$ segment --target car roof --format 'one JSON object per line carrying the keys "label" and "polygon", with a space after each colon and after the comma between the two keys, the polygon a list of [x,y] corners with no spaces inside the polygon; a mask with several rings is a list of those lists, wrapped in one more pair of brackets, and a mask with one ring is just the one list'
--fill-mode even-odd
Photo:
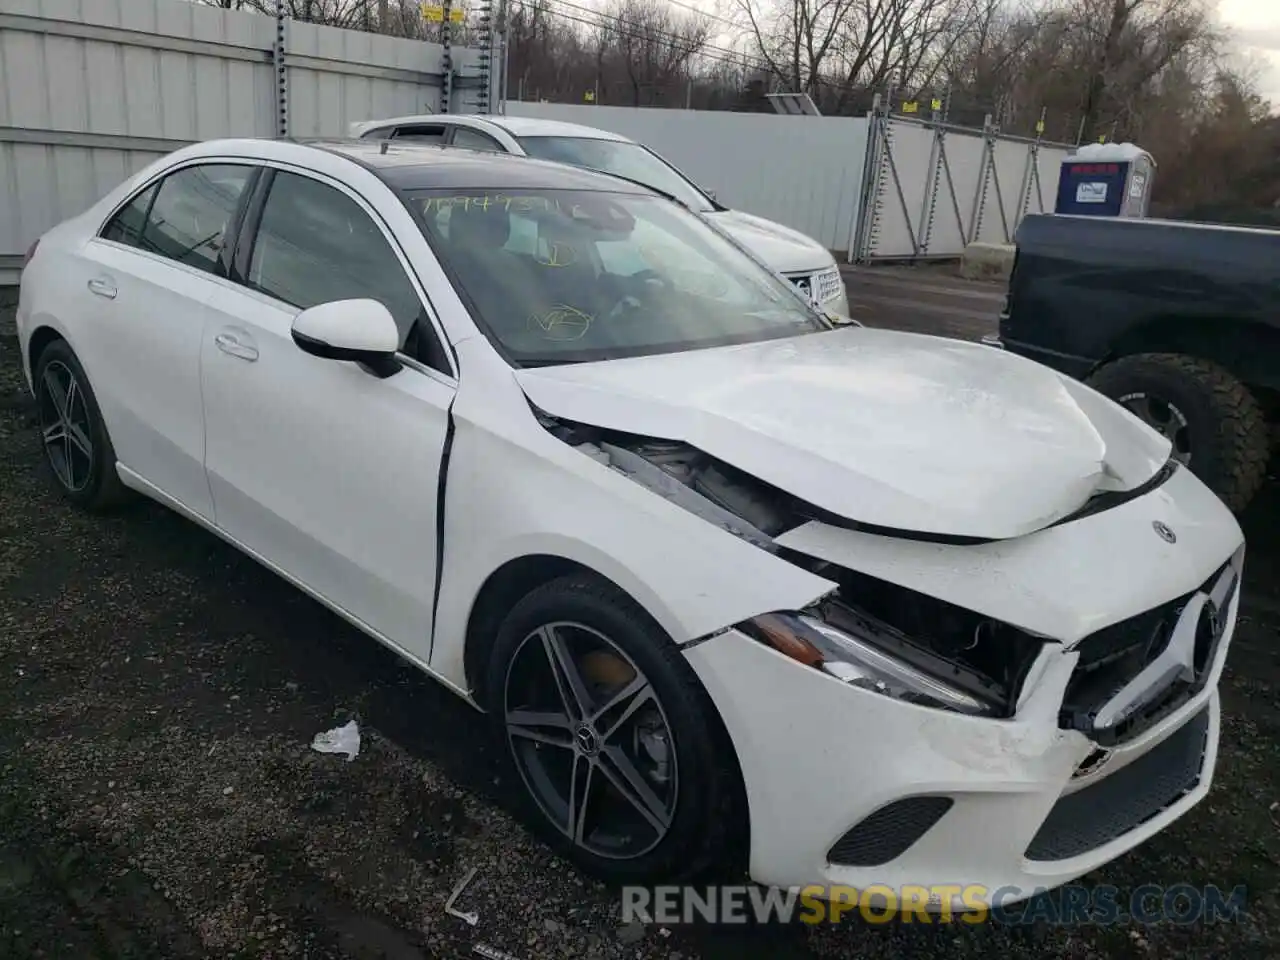
{"label": "car roof", "polygon": [[298,143],[347,158],[373,171],[380,179],[399,190],[450,189],[555,189],[654,195],[651,191],[637,184],[588,169],[502,153],[434,144],[350,139],[346,140],[306,140]]}
{"label": "car roof", "polygon": [[514,117],[506,115],[484,115],[476,119],[482,119],[497,126],[518,137],[523,136],[570,137],[628,142],[633,142],[627,137],[601,129],[570,122],[528,117]]}
{"label": "car roof", "polygon": [[461,120],[467,125],[492,125],[515,137],[569,137],[631,143],[631,139],[613,132],[580,124],[548,119],[491,114],[425,114],[373,120],[360,125],[363,131],[376,130],[395,125],[434,123],[456,123]]}

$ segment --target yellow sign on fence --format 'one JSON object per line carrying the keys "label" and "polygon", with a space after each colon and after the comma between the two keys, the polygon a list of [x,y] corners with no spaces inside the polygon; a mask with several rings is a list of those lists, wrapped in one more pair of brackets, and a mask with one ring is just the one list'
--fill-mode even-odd
{"label": "yellow sign on fence", "polygon": [[[440,5],[422,4],[420,9],[423,19],[431,23],[444,23],[444,7]],[[465,10],[458,6],[450,7],[450,22],[455,23],[462,23],[465,19]]]}
{"label": "yellow sign on fence", "polygon": [[903,113],[918,113],[918,101],[908,101],[903,103],[902,110]]}

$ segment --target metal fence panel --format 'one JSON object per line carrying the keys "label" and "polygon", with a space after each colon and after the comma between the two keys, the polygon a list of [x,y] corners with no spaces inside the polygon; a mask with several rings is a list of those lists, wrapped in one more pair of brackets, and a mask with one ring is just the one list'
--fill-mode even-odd
{"label": "metal fence panel", "polygon": [[[291,136],[304,137],[345,136],[351,123],[377,118],[436,112],[440,106],[438,45],[306,23],[289,22],[286,35]],[[435,60],[424,64],[424,48],[434,48]],[[352,65],[368,68],[361,73],[351,72]],[[423,73],[433,73],[432,83]]]}
{"label": "metal fence panel", "polygon": [[[126,177],[161,155],[192,141],[232,136],[344,136],[350,122],[399,114],[436,111],[440,104],[442,49],[440,45],[287,21],[283,39],[284,95],[276,61],[277,21],[272,17],[220,9],[179,0],[5,0],[0,6],[0,284],[15,281],[23,250],[46,229],[86,208]],[[476,51],[454,47],[452,62],[463,79],[456,84],[455,110],[469,109],[478,88],[465,74],[476,72]]]}
{"label": "metal fence panel", "polygon": [[507,101],[508,115],[568,121],[604,129],[639,141],[669,160],[726,206],[773,220],[806,234],[833,251],[849,251],[862,192],[863,160],[867,142],[866,118],[822,117]]}
{"label": "metal fence panel", "polygon": [[871,165],[867,181],[864,218],[855,247],[855,258],[864,261],[958,257],[971,241],[1011,244],[1023,215],[1052,210],[1060,164],[1071,148],[1064,145],[1000,135],[993,127],[977,130],[958,127],[939,121],[886,116],[877,110],[870,119]]}
{"label": "metal fence panel", "polygon": [[922,234],[920,227],[930,193],[933,137],[931,132],[918,127],[904,125],[885,129],[886,135],[877,146],[874,192],[877,208],[869,229],[869,241],[881,256],[914,257],[918,251]]}
{"label": "metal fence panel", "polygon": [[956,255],[969,241],[974,200],[979,188],[983,142],[979,135],[945,130],[940,140],[935,188],[932,203],[934,214],[934,229],[924,253],[943,256]]}

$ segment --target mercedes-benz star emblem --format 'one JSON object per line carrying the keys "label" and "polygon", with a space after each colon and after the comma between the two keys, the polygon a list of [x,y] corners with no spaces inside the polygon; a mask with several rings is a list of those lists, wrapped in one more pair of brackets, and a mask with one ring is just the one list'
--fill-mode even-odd
{"label": "mercedes-benz star emblem", "polygon": [[1159,521],[1153,521],[1152,526],[1159,537],[1168,543],[1172,544],[1176,542],[1177,538],[1173,530],[1167,525]]}
{"label": "mercedes-benz star emblem", "polygon": [[590,756],[598,752],[599,747],[599,743],[595,733],[592,729],[583,724],[576,732],[576,740],[580,751],[584,754]]}

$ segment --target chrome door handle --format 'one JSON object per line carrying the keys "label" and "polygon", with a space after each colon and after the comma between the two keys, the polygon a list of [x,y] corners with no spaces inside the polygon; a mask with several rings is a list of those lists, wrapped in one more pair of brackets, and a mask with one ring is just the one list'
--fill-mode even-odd
{"label": "chrome door handle", "polygon": [[258,349],[254,346],[240,341],[235,335],[227,333],[221,333],[215,336],[214,341],[219,350],[231,356],[251,362],[258,359]]}
{"label": "chrome door handle", "polygon": [[108,299],[115,299],[117,295],[117,289],[113,282],[106,278],[95,278],[88,281],[87,286],[90,292],[98,296]]}

